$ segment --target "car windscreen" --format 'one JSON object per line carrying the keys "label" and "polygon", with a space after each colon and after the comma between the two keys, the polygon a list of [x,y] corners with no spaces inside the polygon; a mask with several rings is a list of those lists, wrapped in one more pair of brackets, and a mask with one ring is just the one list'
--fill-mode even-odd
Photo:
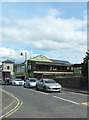
{"label": "car windscreen", "polygon": [[30,82],[36,82],[36,80],[34,79],[30,79]]}
{"label": "car windscreen", "polygon": [[15,79],[15,81],[24,81],[21,79]]}
{"label": "car windscreen", "polygon": [[45,79],[45,83],[57,83],[53,80],[48,80],[50,79],[46,80]]}

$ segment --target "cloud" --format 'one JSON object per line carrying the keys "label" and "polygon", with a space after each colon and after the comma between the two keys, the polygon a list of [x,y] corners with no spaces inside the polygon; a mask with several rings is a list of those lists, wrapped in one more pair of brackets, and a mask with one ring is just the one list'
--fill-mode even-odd
{"label": "cloud", "polygon": [[52,8],[51,7],[47,13],[48,16],[52,16],[56,17],[62,14],[63,13],[58,11],[58,10]]}
{"label": "cloud", "polygon": [[2,2],[88,2],[88,0],[12,0],[14,1],[10,0],[2,0]]}
{"label": "cloud", "polygon": [[[4,20],[2,33],[3,41],[3,45],[12,45],[14,50],[15,48],[18,44],[21,49],[21,46],[27,46],[27,50],[28,48],[28,47],[34,50],[38,50],[43,51],[47,54],[52,53],[57,53],[55,57],[58,58],[58,57],[60,53],[63,59],[63,56],[62,51],[65,51],[66,55],[69,55],[71,59],[71,57],[74,52],[75,56],[78,53],[84,55],[86,51],[87,43],[87,35],[86,30],[87,24],[87,20],[84,13],[84,19],[72,18],[68,19],[64,19],[60,17],[61,12],[56,10],[57,9],[49,9],[48,14],[47,14],[44,16],[27,19],[19,19],[11,20],[6,18],[6,22],[4,17]],[[11,52],[13,53],[12,55],[13,57],[13,55],[15,51]],[[10,52],[12,51],[7,50]],[[53,56],[51,55],[50,55],[51,57]],[[83,57],[81,55],[79,56]],[[13,23],[13,27],[12,25]],[[80,59],[82,59],[81,57]],[[73,52],[70,52],[71,51]]]}
{"label": "cloud", "polygon": [[[15,50],[8,48],[0,47],[0,63],[5,60],[7,60],[7,59],[12,61],[16,63],[19,63],[24,62],[25,58],[25,51],[27,55],[27,59],[31,59],[29,58],[35,56],[38,54],[35,54],[31,51],[25,50],[23,49]],[[23,56],[19,55],[22,53],[23,53]]]}

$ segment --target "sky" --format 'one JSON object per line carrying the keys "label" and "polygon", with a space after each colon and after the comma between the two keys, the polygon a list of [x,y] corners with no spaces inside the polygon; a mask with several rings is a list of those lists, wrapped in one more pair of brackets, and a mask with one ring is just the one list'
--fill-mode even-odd
{"label": "sky", "polygon": [[[42,54],[51,59],[64,60],[68,61],[71,63],[79,63],[83,62],[83,58],[85,57],[87,49],[87,2],[1,2],[0,5],[2,9],[0,9],[1,13],[0,18],[0,63],[4,60],[8,59],[13,61],[16,63],[20,63],[24,61],[25,57],[25,53],[27,53],[27,59],[29,59],[37,55]],[[21,51],[23,54],[23,56],[20,55]]]}

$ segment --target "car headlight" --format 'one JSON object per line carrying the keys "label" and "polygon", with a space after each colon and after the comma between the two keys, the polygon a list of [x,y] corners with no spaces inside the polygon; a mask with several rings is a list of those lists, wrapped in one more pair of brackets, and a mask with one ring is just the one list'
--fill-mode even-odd
{"label": "car headlight", "polygon": [[51,89],[51,87],[47,86],[46,87],[46,88]]}
{"label": "car headlight", "polygon": [[62,88],[61,84],[60,87],[61,88]]}

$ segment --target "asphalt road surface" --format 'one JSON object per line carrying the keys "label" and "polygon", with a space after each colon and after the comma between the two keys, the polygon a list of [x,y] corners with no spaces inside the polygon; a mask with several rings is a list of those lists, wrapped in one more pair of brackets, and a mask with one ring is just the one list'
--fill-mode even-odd
{"label": "asphalt road surface", "polygon": [[[7,105],[8,110],[9,110],[13,109],[14,106],[18,107],[18,109],[15,109],[13,113],[12,111],[8,116],[7,118],[87,118],[87,109],[89,108],[87,103],[89,102],[87,98],[87,95],[83,94],[66,91],[63,91],[62,89],[61,93],[59,92],[45,92],[34,90],[36,89],[25,88],[22,86],[3,86],[2,89],[10,93],[10,95],[14,95],[13,96],[9,96],[9,94],[4,94],[6,93],[2,92],[2,112],[6,107]],[[7,111],[6,111],[2,113],[5,114],[5,112],[9,112]],[[12,101],[16,101],[14,102]],[[14,96],[16,97],[13,97]],[[17,101],[17,104],[16,102]],[[10,108],[11,106],[11,109]]]}

